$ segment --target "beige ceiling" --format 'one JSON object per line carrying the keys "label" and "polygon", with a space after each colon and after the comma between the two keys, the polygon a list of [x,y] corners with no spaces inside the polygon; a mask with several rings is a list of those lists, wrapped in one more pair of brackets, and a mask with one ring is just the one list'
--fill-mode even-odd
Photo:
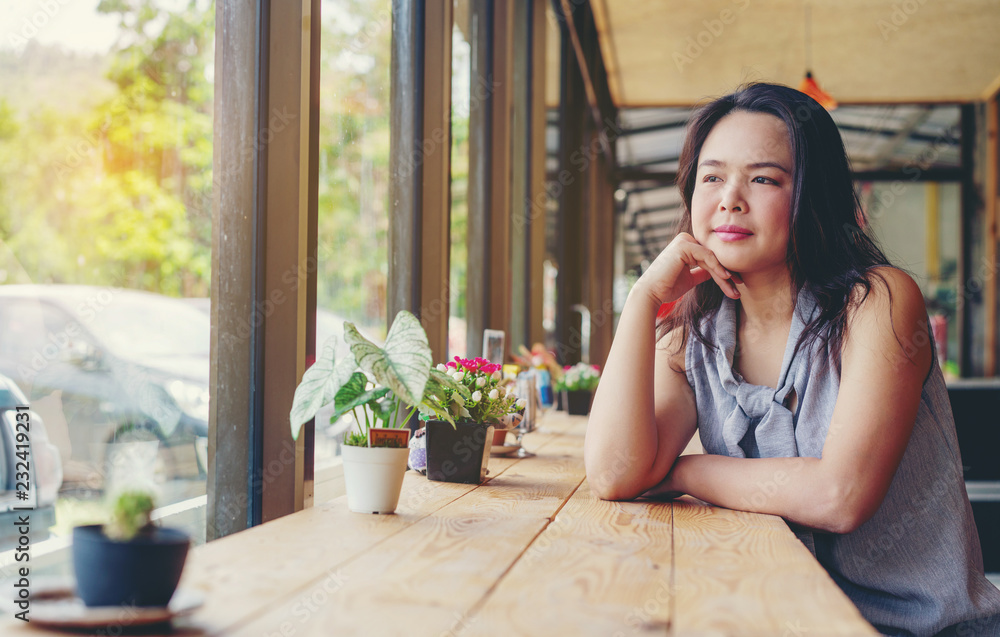
{"label": "beige ceiling", "polygon": [[[805,73],[805,0],[591,0],[597,22],[603,58],[608,68],[613,99],[619,107],[696,104],[708,97],[722,95],[745,81],[766,80],[797,86]],[[811,0],[811,68],[820,85],[842,103],[962,102],[986,99],[1000,89],[1000,0]]]}

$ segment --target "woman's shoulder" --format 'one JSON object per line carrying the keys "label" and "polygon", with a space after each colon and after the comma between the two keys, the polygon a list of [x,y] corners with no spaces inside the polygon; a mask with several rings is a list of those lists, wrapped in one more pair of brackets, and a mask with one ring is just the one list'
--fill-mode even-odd
{"label": "woman's shoulder", "polygon": [[891,312],[895,323],[897,319],[922,319],[926,317],[926,308],[922,292],[919,286],[909,274],[898,268],[891,266],[876,266],[867,271],[869,286],[858,283],[854,286],[848,306],[848,319],[883,316]]}
{"label": "woman's shoulder", "polygon": [[887,355],[896,355],[901,352],[919,367],[925,367],[923,359],[932,357],[928,331],[927,311],[922,292],[912,277],[903,270],[889,266],[880,266],[868,270],[870,286],[858,284],[853,289],[847,311],[842,352],[862,349],[872,351],[880,350]]}

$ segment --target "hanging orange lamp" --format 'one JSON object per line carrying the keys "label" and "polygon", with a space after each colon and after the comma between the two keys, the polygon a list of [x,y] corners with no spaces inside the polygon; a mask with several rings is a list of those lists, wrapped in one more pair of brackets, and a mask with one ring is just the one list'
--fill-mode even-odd
{"label": "hanging orange lamp", "polygon": [[807,71],[805,77],[799,84],[798,90],[811,97],[827,110],[831,111],[837,108],[838,104],[834,98],[820,87],[813,77],[811,71]]}
{"label": "hanging orange lamp", "polygon": [[838,105],[836,100],[828,93],[822,89],[813,77],[811,70],[811,5],[807,2],[804,7],[805,11],[805,36],[806,72],[805,78],[799,84],[798,90],[814,99],[828,111],[834,110]]}

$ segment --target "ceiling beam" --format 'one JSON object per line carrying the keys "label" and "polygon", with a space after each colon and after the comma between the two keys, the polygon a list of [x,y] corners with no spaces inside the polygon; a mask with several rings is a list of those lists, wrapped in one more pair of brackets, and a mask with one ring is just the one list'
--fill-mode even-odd
{"label": "ceiling beam", "polygon": [[[887,137],[894,137],[904,130],[906,130],[906,125],[901,129],[894,129],[876,128],[860,126],[849,124],[837,124],[838,128],[842,133],[847,132],[854,132]],[[916,132],[910,132],[908,136],[908,140],[913,141],[958,146],[958,140],[955,136],[942,134],[934,135]],[[923,106],[931,111],[933,107],[929,105]]]}
{"label": "ceiling beam", "polygon": [[688,120],[687,119],[677,122],[667,122],[644,126],[636,128],[624,128],[620,134],[622,137],[648,133],[660,132],[662,131],[683,128],[687,125]]}

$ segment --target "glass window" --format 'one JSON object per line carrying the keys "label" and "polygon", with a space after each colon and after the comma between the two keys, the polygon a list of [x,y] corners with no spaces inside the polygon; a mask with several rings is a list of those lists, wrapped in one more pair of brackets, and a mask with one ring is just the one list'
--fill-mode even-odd
{"label": "glass window", "polygon": [[[189,514],[166,522],[189,529],[196,543],[204,540],[209,358],[208,353],[213,180],[214,2],[151,0],[139,3],[105,2],[60,3],[41,21],[42,5],[26,3],[1,10],[3,24],[14,25],[0,44],[0,230],[0,385],[12,381],[39,418],[38,451],[51,444],[53,466],[38,474],[39,490],[53,493],[52,519],[43,524],[51,539],[32,545],[32,563],[49,564],[53,571],[70,572],[66,538],[75,524],[105,521],[105,497],[122,485],[146,484],[156,492],[158,506],[187,510]],[[0,536],[0,565],[11,545]]]}
{"label": "glass window", "polygon": [[890,182],[865,182],[860,185],[861,198],[873,231],[890,260],[911,273],[922,290],[934,330],[939,360],[948,379],[959,377],[958,359],[959,355],[957,295],[963,288],[958,278],[958,267],[960,232],[960,185],[955,183],[917,182],[902,179]]}
{"label": "glass window", "polygon": [[[352,321],[367,338],[380,343],[386,335],[388,257],[391,1],[325,0],[322,6],[320,97],[318,232],[317,352],[331,335],[339,339],[338,355],[349,355],[343,340],[343,321]],[[337,464],[343,432],[354,423],[349,414],[331,427],[329,408],[316,415],[315,464],[317,470]],[[326,477],[317,472],[317,485]]]}
{"label": "glass window", "polygon": [[451,199],[449,292],[450,296],[449,317],[448,357],[466,356],[467,343],[466,322],[466,296],[468,257],[468,213],[469,143],[471,92],[471,57],[469,11],[468,0],[454,0],[453,10],[452,59],[451,158]]}

